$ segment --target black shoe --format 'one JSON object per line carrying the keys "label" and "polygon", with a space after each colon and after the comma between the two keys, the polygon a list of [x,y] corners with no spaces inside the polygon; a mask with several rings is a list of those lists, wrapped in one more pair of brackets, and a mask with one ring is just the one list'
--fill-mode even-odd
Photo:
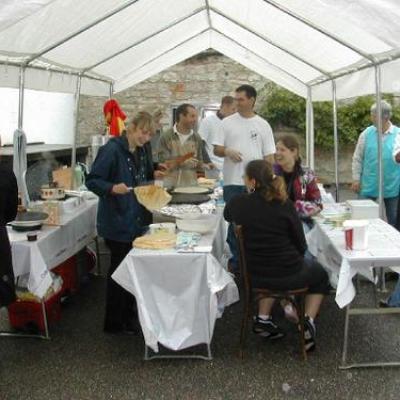
{"label": "black shoe", "polygon": [[315,338],[316,336],[316,332],[315,325],[313,324],[308,316],[306,316],[305,321],[304,333],[305,343],[305,348],[307,352],[310,352],[316,349],[316,342]]}
{"label": "black shoe", "polygon": [[273,340],[283,338],[285,335],[284,331],[275,324],[271,318],[264,320],[256,316],[253,323],[253,332],[260,336]]}

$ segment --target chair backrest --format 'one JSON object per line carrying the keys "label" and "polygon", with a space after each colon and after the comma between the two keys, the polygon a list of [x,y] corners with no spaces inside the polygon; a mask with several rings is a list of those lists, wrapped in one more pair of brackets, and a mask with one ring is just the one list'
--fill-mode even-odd
{"label": "chair backrest", "polygon": [[235,225],[234,230],[238,245],[239,255],[239,265],[240,271],[244,284],[245,292],[246,290],[248,296],[251,292],[251,281],[247,266],[245,248],[244,244],[243,227],[239,225]]}

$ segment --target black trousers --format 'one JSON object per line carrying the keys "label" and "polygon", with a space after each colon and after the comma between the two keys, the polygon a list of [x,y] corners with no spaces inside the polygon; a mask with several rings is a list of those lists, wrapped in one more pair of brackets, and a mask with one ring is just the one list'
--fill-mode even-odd
{"label": "black trousers", "polygon": [[121,330],[126,323],[137,321],[137,309],[135,297],[123,288],[111,278],[111,276],[132,248],[132,244],[128,242],[119,242],[106,239],[105,242],[111,253],[111,260],[110,267],[107,274],[106,303],[104,330]]}
{"label": "black trousers", "polygon": [[279,278],[273,278],[265,276],[252,276],[252,284],[253,288],[267,288],[271,290],[293,290],[302,288],[307,286],[310,294],[328,294],[330,288],[328,275],[324,268],[316,261],[307,260],[303,262],[301,269],[297,272],[295,274]]}

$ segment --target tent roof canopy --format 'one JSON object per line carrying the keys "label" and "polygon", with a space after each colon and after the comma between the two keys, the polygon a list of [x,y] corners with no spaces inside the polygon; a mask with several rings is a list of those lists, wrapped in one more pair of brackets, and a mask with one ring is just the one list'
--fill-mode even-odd
{"label": "tent roof canopy", "polygon": [[214,49],[305,98],[311,86],[313,100],[329,100],[331,96],[331,80],[336,79],[338,99],[373,93],[374,65],[382,64],[382,90],[388,92],[400,92],[400,81],[396,73],[400,64],[400,25],[391,22],[400,18],[400,4],[395,0],[361,0],[357,1],[339,0],[322,0],[311,2],[292,0],[189,0],[178,2],[174,0],[7,0],[0,5],[0,86],[18,87],[20,66],[26,66],[26,87],[54,91],[75,92],[77,75],[82,75],[82,93],[90,95],[108,95],[111,82],[117,93],[173,65],[209,48]]}

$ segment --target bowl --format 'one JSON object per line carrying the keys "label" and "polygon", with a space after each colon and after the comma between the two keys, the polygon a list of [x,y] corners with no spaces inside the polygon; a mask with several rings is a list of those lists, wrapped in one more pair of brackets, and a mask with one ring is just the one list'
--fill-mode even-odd
{"label": "bowl", "polygon": [[217,220],[216,216],[211,214],[197,214],[191,213],[189,214],[183,214],[178,218],[176,219],[176,223],[179,230],[189,232],[194,232],[203,234],[212,231],[215,227]]}
{"label": "bowl", "polygon": [[161,223],[151,224],[149,225],[150,233],[150,234],[161,233],[169,233],[174,234],[176,229],[176,224],[174,223],[170,223],[166,222],[168,223]]}

